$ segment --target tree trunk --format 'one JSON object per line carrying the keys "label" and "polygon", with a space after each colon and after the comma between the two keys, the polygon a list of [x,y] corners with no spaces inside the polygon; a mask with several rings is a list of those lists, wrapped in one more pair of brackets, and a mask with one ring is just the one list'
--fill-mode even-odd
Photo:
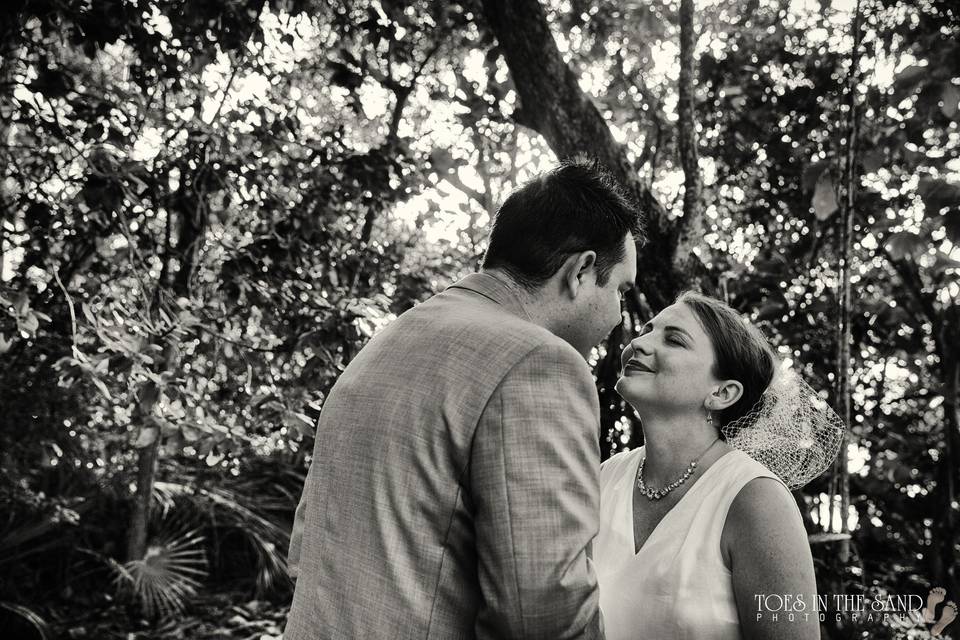
{"label": "tree trunk", "polygon": [[682,234],[678,237],[675,270],[692,275],[700,273],[699,260],[693,251],[703,237],[703,218],[702,178],[699,168],[697,127],[695,111],[696,74],[695,53],[697,34],[694,19],[695,11],[694,0],[681,0],[679,13],[680,33],[680,68],[678,94],[678,142],[680,158],[684,176],[683,219],[690,221],[683,226]]}
{"label": "tree trunk", "polygon": [[[840,416],[847,428],[842,439],[836,469],[839,482],[840,504],[840,532],[849,534],[849,515],[850,499],[847,446],[850,439],[852,418],[851,403],[852,386],[850,378],[852,337],[851,326],[851,272],[850,263],[853,253],[854,209],[859,181],[857,169],[857,150],[859,123],[858,94],[861,32],[861,6],[858,0],[852,27],[854,41],[846,87],[849,103],[847,130],[847,143],[844,166],[843,197],[840,202],[839,310],[837,360],[837,398]],[[840,560],[844,565],[849,561],[850,547],[849,539],[844,539],[840,546]]]}
{"label": "tree trunk", "polygon": [[960,358],[956,352],[956,346],[960,337],[960,308],[952,307],[945,311],[939,343],[944,392],[944,437],[945,451],[943,460],[939,464],[939,477],[937,481],[941,507],[939,558],[938,565],[944,573],[934,578],[942,585],[948,587],[951,593],[960,595],[960,569],[957,562],[957,545],[960,540],[958,525],[957,491],[960,456]]}
{"label": "tree trunk", "polygon": [[647,244],[638,253],[638,287],[655,310],[670,304],[687,283],[687,276],[674,268],[678,237],[691,220],[683,217],[679,223],[672,223],[648,187],[635,172],[622,146],[615,141],[606,122],[588,95],[581,90],[576,75],[564,61],[549,28],[544,10],[537,0],[482,0],[486,18],[502,49],[519,98],[519,107],[512,117],[516,122],[541,134],[559,159],[585,153],[596,158],[623,184],[645,215]]}
{"label": "tree trunk", "polygon": [[[190,296],[192,277],[197,268],[208,220],[205,199],[205,183],[209,169],[203,161],[205,155],[204,146],[199,137],[190,136],[188,140],[188,152],[181,163],[182,179],[178,189],[169,200],[167,211],[168,216],[161,274],[153,300],[156,305],[168,303],[170,299]],[[146,552],[153,493],[158,467],[162,433],[157,433],[155,438],[138,452],[137,486],[131,517],[127,542],[127,560],[141,560]],[[172,336],[166,339],[158,373],[175,371],[179,364],[177,338]],[[153,406],[144,402],[145,393],[155,383],[148,381],[141,387],[134,422],[145,428]],[[176,244],[172,243],[173,220],[177,221]],[[195,158],[197,169],[189,171],[189,158]],[[175,272],[169,266],[174,259],[179,266]],[[154,391],[158,395],[163,389]]]}
{"label": "tree trunk", "polygon": [[159,432],[153,442],[139,450],[138,457],[137,490],[134,499],[127,542],[127,557],[129,561],[141,559],[145,556],[152,497],[155,481],[161,436]]}

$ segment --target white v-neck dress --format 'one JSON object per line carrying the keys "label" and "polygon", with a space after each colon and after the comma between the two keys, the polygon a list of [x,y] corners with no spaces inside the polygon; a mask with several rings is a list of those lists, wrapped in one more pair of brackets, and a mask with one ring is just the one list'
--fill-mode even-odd
{"label": "white v-neck dress", "polygon": [[758,477],[777,478],[768,469],[739,450],[730,451],[715,461],[659,523],[638,552],[634,553],[633,512],[633,490],[640,462],[645,454],[644,447],[612,456],[603,464],[601,472],[601,516],[599,533],[594,546],[594,559],[600,594],[600,605],[607,640],[740,640],[741,634],[731,575],[722,558],[720,539],[730,504],[747,482]]}

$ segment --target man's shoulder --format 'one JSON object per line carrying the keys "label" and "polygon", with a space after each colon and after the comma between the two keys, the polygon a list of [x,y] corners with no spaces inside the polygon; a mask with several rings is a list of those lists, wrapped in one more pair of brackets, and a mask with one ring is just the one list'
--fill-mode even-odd
{"label": "man's shoulder", "polygon": [[451,288],[432,297],[401,316],[405,331],[410,329],[423,331],[427,334],[454,334],[466,339],[474,338],[484,342],[500,340],[501,348],[524,352],[542,345],[553,345],[561,349],[566,348],[573,349],[569,344],[545,328],[532,322],[504,306],[471,291]]}
{"label": "man's shoulder", "polygon": [[545,372],[552,378],[590,378],[589,368],[582,356],[568,343],[545,328],[520,317],[492,301],[465,296],[439,294],[406,312],[382,331],[363,350],[352,366],[353,374],[363,370],[365,375],[405,376],[409,380],[430,380],[435,392],[460,386],[458,393],[486,395],[508,378],[523,376],[525,371]]}

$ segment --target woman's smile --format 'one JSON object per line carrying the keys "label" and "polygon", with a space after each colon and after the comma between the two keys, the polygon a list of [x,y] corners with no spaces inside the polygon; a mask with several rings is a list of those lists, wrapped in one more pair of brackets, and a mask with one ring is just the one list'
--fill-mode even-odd
{"label": "woman's smile", "polygon": [[650,367],[637,360],[631,359],[627,363],[623,370],[623,375],[627,375],[645,373],[654,373],[654,370]]}

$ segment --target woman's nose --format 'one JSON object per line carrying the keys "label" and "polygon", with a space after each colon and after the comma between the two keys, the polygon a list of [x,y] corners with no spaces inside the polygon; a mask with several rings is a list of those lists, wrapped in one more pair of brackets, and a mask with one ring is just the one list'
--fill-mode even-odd
{"label": "woman's nose", "polygon": [[636,352],[640,352],[645,354],[649,354],[649,342],[645,337],[649,334],[644,334],[635,338],[631,340],[629,344],[632,351]]}

